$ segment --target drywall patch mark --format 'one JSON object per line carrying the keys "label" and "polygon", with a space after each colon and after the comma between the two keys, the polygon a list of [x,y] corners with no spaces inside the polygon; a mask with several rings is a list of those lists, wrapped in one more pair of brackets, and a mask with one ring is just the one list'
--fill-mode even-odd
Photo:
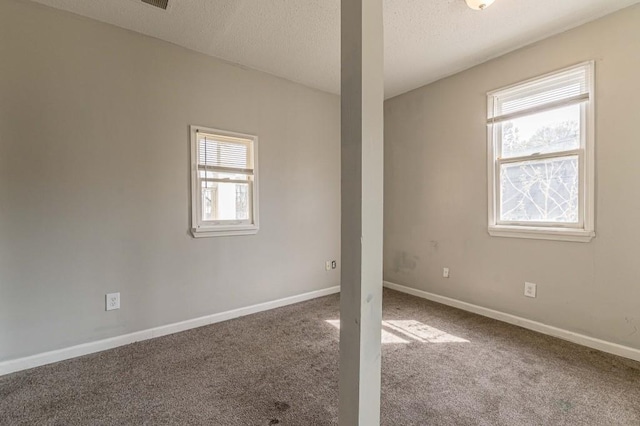
{"label": "drywall patch mark", "polygon": [[430,242],[429,242],[434,252],[438,252],[439,244],[440,243],[436,240],[430,240]]}
{"label": "drywall patch mark", "polygon": [[627,337],[635,335],[638,331],[638,327],[635,323],[635,321],[633,318],[625,317],[625,321],[627,324],[632,330],[627,336]]}
{"label": "drywall patch mark", "polygon": [[571,402],[564,400],[558,400],[557,399],[556,404],[560,410],[566,413],[572,409],[573,408],[573,404]]}
{"label": "drywall patch mark", "polygon": [[404,251],[396,251],[394,258],[394,270],[399,273],[405,273],[413,270],[416,268],[419,257],[408,253]]}

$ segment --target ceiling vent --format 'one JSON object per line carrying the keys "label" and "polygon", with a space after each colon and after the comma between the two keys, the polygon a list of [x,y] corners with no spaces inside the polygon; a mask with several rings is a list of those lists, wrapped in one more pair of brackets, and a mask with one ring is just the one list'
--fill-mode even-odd
{"label": "ceiling vent", "polygon": [[144,3],[160,8],[164,10],[167,10],[169,0],[140,0]]}

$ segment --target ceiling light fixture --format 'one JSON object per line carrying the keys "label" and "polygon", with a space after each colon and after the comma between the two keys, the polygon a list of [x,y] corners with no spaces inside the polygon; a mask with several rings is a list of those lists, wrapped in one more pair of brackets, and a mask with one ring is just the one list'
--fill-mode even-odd
{"label": "ceiling light fixture", "polygon": [[490,6],[495,0],[465,0],[466,4],[472,9],[477,10],[483,10]]}

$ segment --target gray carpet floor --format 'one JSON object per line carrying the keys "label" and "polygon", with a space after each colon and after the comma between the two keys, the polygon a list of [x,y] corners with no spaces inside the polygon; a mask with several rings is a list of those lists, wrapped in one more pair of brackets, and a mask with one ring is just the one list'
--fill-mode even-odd
{"label": "gray carpet floor", "polygon": [[[337,425],[338,330],[334,321],[338,319],[338,296],[335,295],[29,370],[0,377],[0,425],[227,425]],[[466,312],[385,289],[382,395],[382,425],[640,425],[640,364]]]}

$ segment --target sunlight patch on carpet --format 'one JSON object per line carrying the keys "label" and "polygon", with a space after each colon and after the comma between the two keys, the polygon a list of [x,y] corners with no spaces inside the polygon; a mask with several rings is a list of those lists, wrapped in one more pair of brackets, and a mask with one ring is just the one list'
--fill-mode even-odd
{"label": "sunlight patch on carpet", "polygon": [[[391,320],[387,321],[382,321],[382,330],[381,339],[383,344],[405,344],[413,342],[430,343],[468,343],[468,340],[455,336],[433,327],[424,324],[415,320]],[[340,330],[340,319],[334,320],[326,320],[327,323]]]}

